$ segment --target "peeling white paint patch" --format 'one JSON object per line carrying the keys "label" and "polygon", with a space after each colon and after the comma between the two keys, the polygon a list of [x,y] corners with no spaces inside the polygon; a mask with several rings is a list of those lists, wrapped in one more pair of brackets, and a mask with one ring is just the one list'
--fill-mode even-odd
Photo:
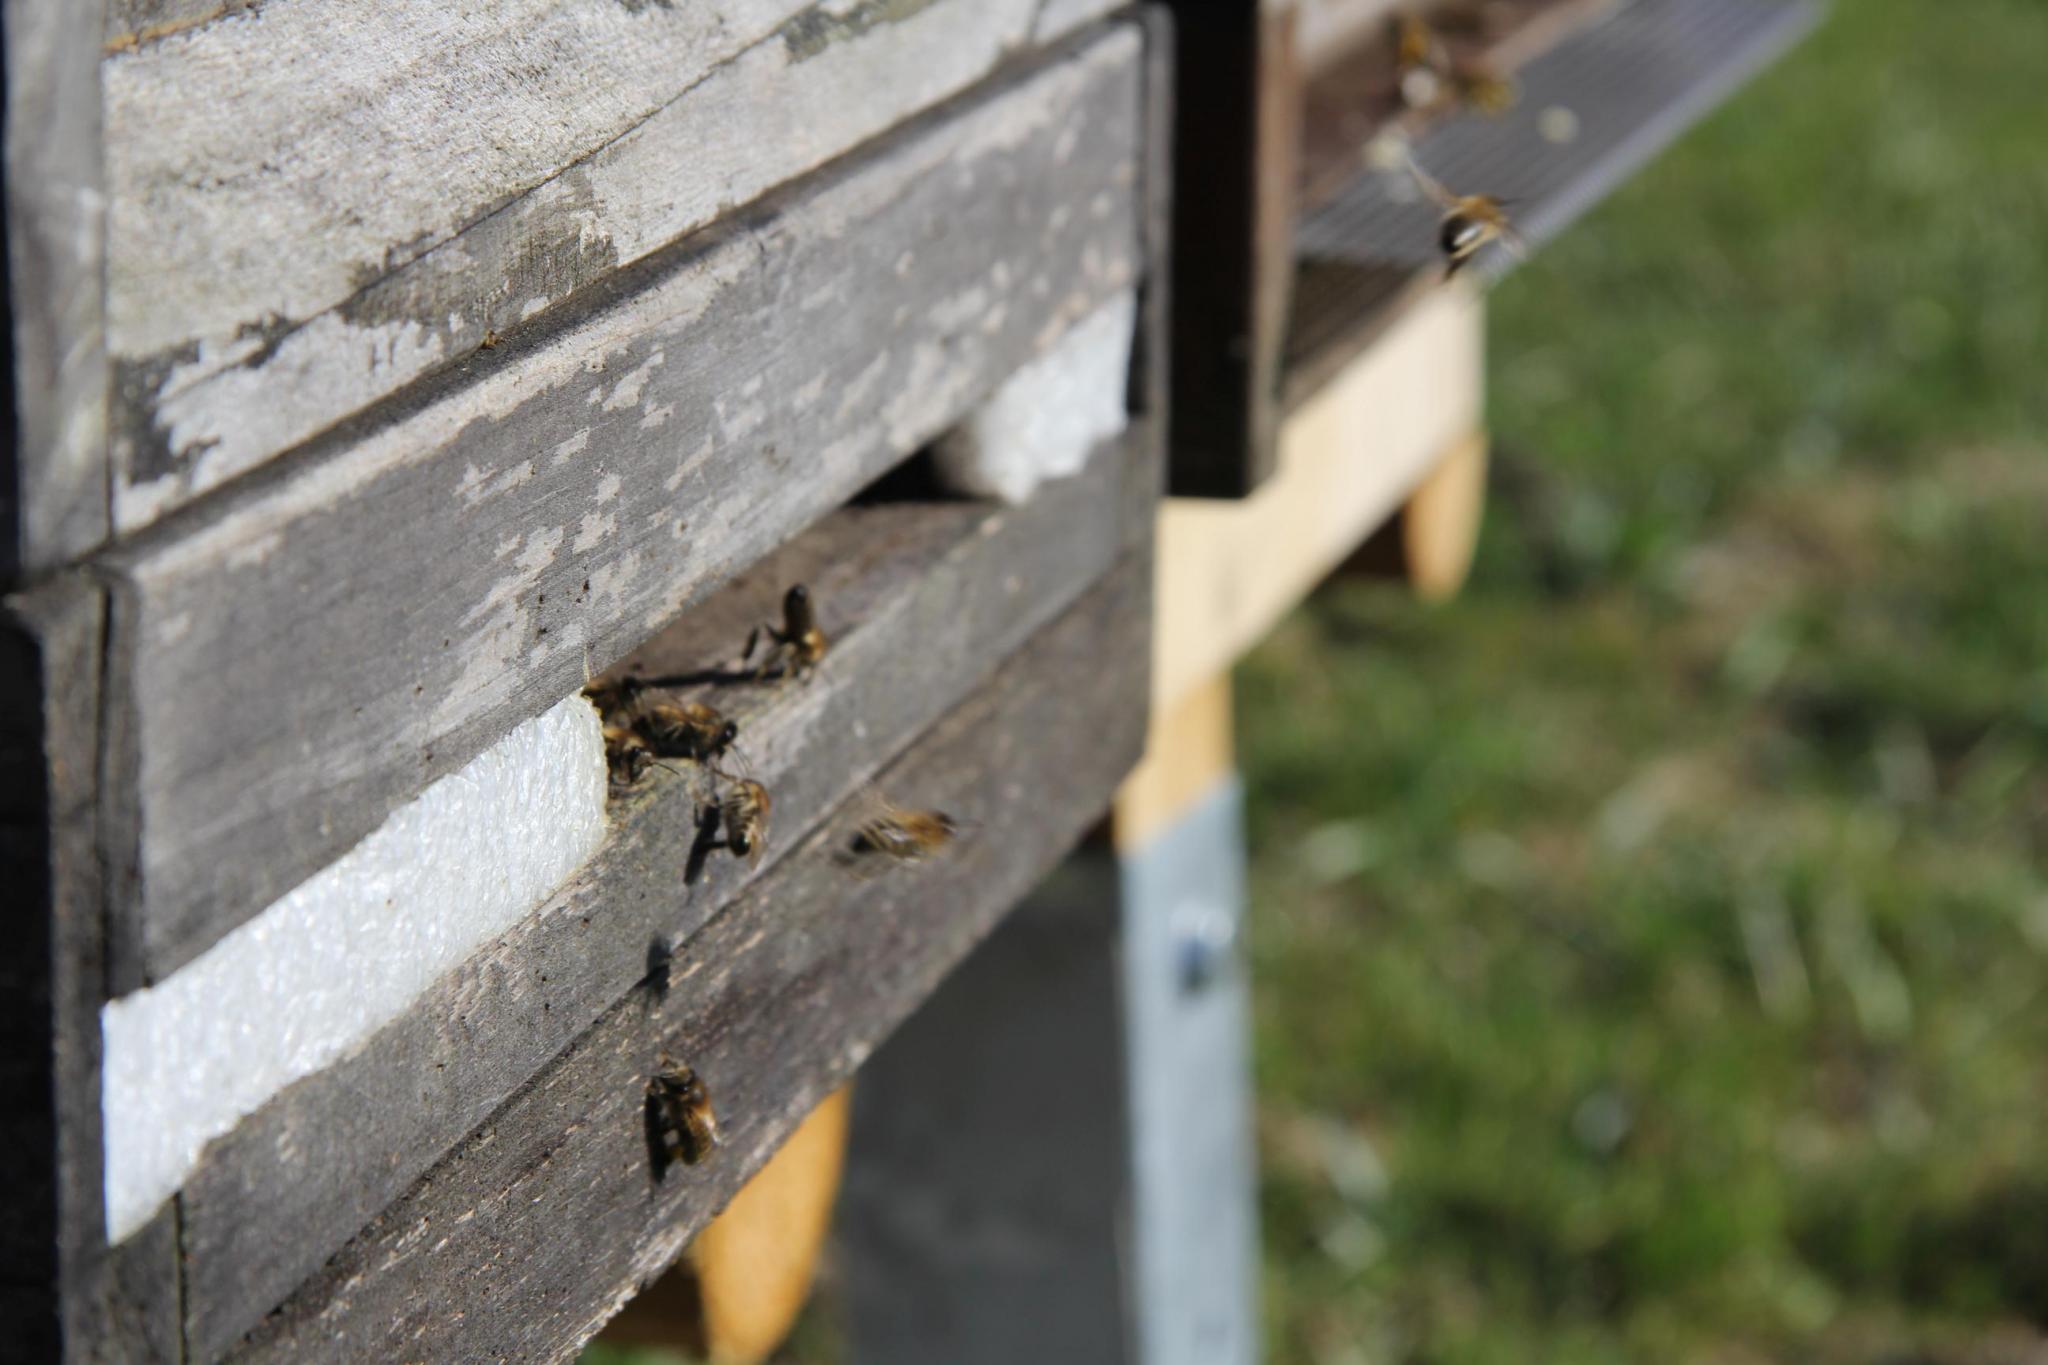
{"label": "peeling white paint patch", "polygon": [[343,1058],[412,1004],[434,981],[538,906],[598,849],[604,835],[605,767],[598,715],[578,696],[516,729],[460,771],[434,784],[349,852],[159,983],[109,1002],[102,1010],[107,1235],[117,1241],[134,1232],[187,1178],[205,1147],[288,1085]]}
{"label": "peeling white paint patch", "polygon": [[578,534],[571,546],[572,552],[580,553],[593,549],[616,530],[616,517],[593,512],[585,514],[581,521]]}
{"label": "peeling white paint patch", "polygon": [[280,528],[258,536],[232,550],[225,558],[225,567],[231,570],[254,567],[267,561],[284,544],[284,534]]}
{"label": "peeling white paint patch", "polygon": [[643,362],[618,381],[611,394],[603,403],[604,411],[620,411],[638,404],[646,385],[654,370],[665,363],[665,351],[657,350]]}
{"label": "peeling white paint patch", "polygon": [[590,440],[591,430],[587,427],[579,430],[575,434],[556,445],[554,449],[554,458],[556,463],[564,463],[587,448]]}

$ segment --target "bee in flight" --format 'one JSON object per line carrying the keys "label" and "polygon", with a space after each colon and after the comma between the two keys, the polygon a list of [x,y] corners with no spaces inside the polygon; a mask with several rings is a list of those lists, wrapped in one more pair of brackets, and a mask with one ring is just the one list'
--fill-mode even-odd
{"label": "bee in flight", "polygon": [[817,623],[808,588],[798,583],[788,589],[783,598],[783,622],[780,628],[771,623],[764,623],[750,632],[742,657],[742,664],[751,657],[764,632],[771,643],[753,676],[757,682],[775,672],[777,676],[807,678],[827,652],[828,641]]}
{"label": "bee in flight", "polygon": [[903,808],[877,794],[871,794],[872,810],[859,826],[851,849],[856,857],[883,857],[899,863],[920,863],[943,850],[950,844],[961,828],[960,822],[949,814],[936,810]]}
{"label": "bee in flight", "polygon": [[655,1126],[665,1155],[693,1166],[708,1157],[719,1146],[720,1134],[709,1091],[693,1069],[663,1054],[660,1068],[648,1084],[647,1093],[656,1118]]}
{"label": "bee in flight", "polygon": [[1526,246],[1506,212],[1504,201],[1489,195],[1455,195],[1423,170],[1410,156],[1407,165],[1418,184],[1442,211],[1437,242],[1446,259],[1445,279],[1452,277],[1490,243],[1497,242],[1518,257],[1526,255]]}

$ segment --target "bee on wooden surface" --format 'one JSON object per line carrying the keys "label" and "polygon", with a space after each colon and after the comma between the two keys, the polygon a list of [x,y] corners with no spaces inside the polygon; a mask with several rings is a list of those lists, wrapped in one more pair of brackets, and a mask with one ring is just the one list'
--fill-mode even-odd
{"label": "bee on wooden surface", "polygon": [[1454,275],[1489,243],[1498,242],[1518,257],[1526,254],[1526,248],[1505,210],[1504,201],[1488,195],[1455,195],[1427,174],[1411,157],[1407,166],[1423,190],[1444,211],[1438,229],[1438,244],[1446,259],[1445,279]]}
{"label": "bee on wooden surface", "polygon": [[502,343],[502,337],[494,330],[487,330],[480,341],[480,348],[485,350],[494,349]]}
{"label": "bee on wooden surface", "polygon": [[941,811],[900,807],[875,794],[873,812],[858,828],[853,845],[855,855],[876,855],[904,863],[919,863],[945,849],[959,831],[960,823],[952,816]]}
{"label": "bee on wooden surface", "polygon": [[667,1157],[693,1165],[706,1159],[719,1145],[720,1134],[709,1091],[693,1069],[664,1055],[660,1068],[648,1084],[648,1095],[656,1116],[656,1130]]}
{"label": "bee on wooden surface", "polygon": [[737,857],[746,857],[751,867],[758,867],[767,842],[772,802],[766,787],[753,779],[720,772],[730,785],[716,806],[725,831],[725,846]]}
{"label": "bee on wooden surface", "polygon": [[630,725],[607,721],[602,729],[610,785],[615,792],[627,791],[637,786],[656,760],[641,735]]}
{"label": "bee on wooden surface", "polygon": [[738,738],[738,725],[709,705],[701,702],[660,702],[644,703],[638,710],[635,727],[655,753],[663,757],[681,758],[708,764],[724,756]]}
{"label": "bee on wooden surface", "polygon": [[767,677],[772,670],[779,670],[779,676],[807,678],[827,652],[828,642],[817,624],[808,589],[799,583],[788,589],[783,598],[783,622],[780,628],[768,622],[756,627],[748,637],[742,660],[750,659],[764,632],[771,644],[754,675],[756,681]]}

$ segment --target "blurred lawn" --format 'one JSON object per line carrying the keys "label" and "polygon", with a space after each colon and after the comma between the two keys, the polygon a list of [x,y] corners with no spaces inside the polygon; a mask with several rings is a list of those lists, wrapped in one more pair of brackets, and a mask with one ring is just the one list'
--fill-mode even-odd
{"label": "blurred lawn", "polygon": [[1359,581],[1329,586],[1241,671],[1241,741],[1251,798],[1268,1344],[1273,1362],[1990,1361],[2048,1360],[2048,518],[2048,3],[2037,0],[1837,0],[1835,17],[1805,48],[1497,291],[1492,314],[1491,420],[1502,448],[1480,563],[1463,599],[1436,609]]}

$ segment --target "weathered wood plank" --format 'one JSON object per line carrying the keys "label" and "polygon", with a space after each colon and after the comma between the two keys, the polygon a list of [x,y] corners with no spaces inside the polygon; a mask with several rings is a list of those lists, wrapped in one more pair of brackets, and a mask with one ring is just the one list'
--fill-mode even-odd
{"label": "weathered wood plank", "polygon": [[850,5],[773,0],[672,4],[665,0],[471,0],[442,4],[134,5],[105,62],[110,197],[109,328],[117,378],[115,523],[132,530],[531,318],[601,278],[980,81],[1016,50],[1056,38],[1111,7],[1103,0],[1064,4],[1035,21],[1036,0],[864,0]]}
{"label": "weathered wood plank", "polygon": [[0,21],[5,70],[6,247],[4,298],[6,307],[4,436],[0,436],[0,584],[58,565],[99,544],[107,536],[109,489],[106,417],[108,365],[104,340],[105,199],[102,193],[98,53],[102,0],[6,0]]}
{"label": "weathered wood plank", "polygon": [[513,339],[397,410],[342,430],[274,480],[115,552],[117,668],[128,667],[120,742],[134,763],[135,882],[118,887],[133,956],[116,965],[120,989],[169,971],[360,838],[395,806],[632,645],[966,413],[993,385],[1138,276],[1139,38],[1122,26],[1063,63],[1027,74],[944,122],[918,128],[620,279],[590,313],[553,336]]}
{"label": "weathered wood plank", "polygon": [[[697,807],[688,779],[655,771],[642,794],[617,802],[608,846],[548,905],[446,979],[354,1056],[293,1086],[211,1148],[184,1194],[190,1333],[199,1356],[220,1352],[412,1182],[750,881],[746,864],[718,853],[686,884]],[[775,797],[769,866],[904,746],[970,693],[1004,657],[1075,600],[1127,550],[1133,507],[1151,508],[1158,475],[1157,433],[1142,429],[1099,452],[1083,475],[1046,486],[1030,504],[1000,511],[962,503],[860,505],[835,514],[636,651],[622,666],[646,678],[685,676],[726,666],[752,625],[775,617],[782,590],[795,581],[810,587],[833,650],[805,687],[702,685],[682,694],[711,701],[740,723],[745,759]]]}
{"label": "weathered wood plank", "polygon": [[[294,1294],[234,1354],[240,1359],[565,1359],[641,1284],[659,1272],[823,1095],[843,1080],[1101,811],[1142,740],[1150,561],[1136,553],[1108,581],[1042,633],[883,776],[887,791],[979,822],[976,831],[934,862],[862,878],[841,864],[859,815],[843,810],[680,949],[668,969],[628,996]],[[664,1050],[684,1059],[707,1081],[726,1141],[707,1164],[658,1171],[651,1160],[643,1087]]]}
{"label": "weathered wood plank", "polygon": [[0,612],[0,871],[15,908],[0,965],[0,1144],[11,1180],[9,1216],[0,1226],[0,1312],[7,1343],[25,1359],[172,1361],[179,1359],[179,1303],[174,1216],[166,1214],[127,1246],[108,1252],[102,1214],[99,1007],[104,987],[102,878],[96,833],[105,596],[80,576],[68,574],[7,600]]}

